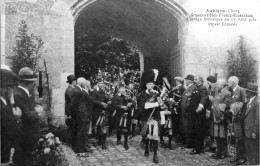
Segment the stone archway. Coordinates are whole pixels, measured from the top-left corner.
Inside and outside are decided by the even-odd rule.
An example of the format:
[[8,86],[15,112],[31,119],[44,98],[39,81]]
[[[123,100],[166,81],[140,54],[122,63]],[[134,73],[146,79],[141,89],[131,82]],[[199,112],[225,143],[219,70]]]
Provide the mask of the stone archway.
[[[133,1],[127,0],[98,0],[92,1],[87,0],[83,1],[78,1],[72,5],[71,9],[74,20],[74,24],[75,36],[84,34],[85,33],[102,33],[112,34],[113,36],[125,39],[130,42],[141,51],[145,61],[142,60],[141,66],[145,68],[155,68],[162,67],[167,68],[168,75],[172,78],[177,75],[182,75],[183,63],[182,49],[183,37],[183,27],[185,27],[187,14],[184,9],[180,7],[177,3],[166,1],[145,1],[137,0]],[[162,65],[158,67],[158,60]]]
[[[62,0],[58,0],[52,5],[51,10],[54,14],[50,17],[46,17],[45,21],[46,23],[47,38],[49,38],[47,45],[49,48],[53,48],[48,60],[55,63],[50,63],[50,69],[52,77],[53,86],[52,87],[52,108],[55,118],[54,124],[64,124],[64,98],[60,96],[64,93],[67,86],[66,81],[66,76],[74,72],[74,63],[75,33],[77,22],[80,18],[82,16],[90,11],[97,9],[97,7],[101,8],[109,2],[117,2],[125,5],[120,7],[123,9],[127,9],[129,5],[140,7],[144,7],[145,11],[139,10],[138,14],[132,18],[138,18],[138,15],[141,15],[146,12],[150,16],[148,22],[149,23],[153,23],[153,16],[156,16],[157,20],[165,20],[165,23],[170,20],[169,24],[160,24],[159,22],[155,23],[155,28],[151,30],[149,34],[143,33],[144,36],[146,36],[146,40],[141,40],[133,35],[128,36],[126,31],[122,33],[117,29],[111,33],[120,38],[125,39],[135,45],[141,52],[144,58],[141,60],[145,68],[150,67],[146,65],[152,64],[148,61],[150,53],[149,50],[153,49],[152,45],[157,47],[156,51],[151,53],[154,57],[160,57],[160,46],[164,46],[167,41],[171,40],[172,44],[169,45],[166,56],[163,59],[168,62],[168,69],[171,78],[177,75],[183,76],[184,72],[184,55],[186,28],[186,23],[187,13],[180,5],[173,1],[169,0],[152,0],[148,1],[140,0],[77,0],[70,1]],[[151,32],[156,32],[156,27],[161,37],[159,35],[159,40],[153,40]],[[172,24],[174,27],[174,34],[171,39],[171,31],[163,31],[163,29],[170,29]],[[111,15],[115,10],[112,10],[108,12]],[[147,20],[147,18],[143,16],[143,20]],[[146,27],[152,26],[148,23]],[[162,41],[165,37],[166,41]],[[144,45],[147,41],[148,45]],[[118,6],[113,6],[117,9]]]

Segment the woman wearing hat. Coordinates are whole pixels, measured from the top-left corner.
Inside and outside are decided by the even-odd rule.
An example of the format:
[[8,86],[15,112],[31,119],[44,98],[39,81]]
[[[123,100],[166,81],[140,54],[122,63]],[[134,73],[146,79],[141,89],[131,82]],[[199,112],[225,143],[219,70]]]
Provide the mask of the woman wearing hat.
[[44,109],[40,106],[35,106],[34,100],[31,95],[32,90],[33,91],[34,87],[34,83],[37,79],[37,78],[34,74],[31,68],[27,67],[23,67],[25,68],[20,69],[19,73],[20,81],[18,88],[15,89],[14,93],[14,97],[16,105],[21,109],[22,113],[22,122],[23,126],[22,131],[22,136],[21,147],[23,151],[23,153],[24,165],[29,166],[29,165],[33,165],[32,161],[33,157],[32,155],[34,144],[37,143],[39,137],[40,131],[39,120],[39,116],[38,114]]
[[21,151],[19,141],[20,141],[21,131],[21,118],[20,118],[22,114],[20,109],[18,107],[14,107],[13,96],[13,88],[18,85],[18,80],[19,78],[13,73],[10,70],[7,66],[3,65],[1,65],[1,77],[0,82],[1,88],[0,88],[1,122],[1,165],[7,165],[12,164],[17,165],[21,164]]

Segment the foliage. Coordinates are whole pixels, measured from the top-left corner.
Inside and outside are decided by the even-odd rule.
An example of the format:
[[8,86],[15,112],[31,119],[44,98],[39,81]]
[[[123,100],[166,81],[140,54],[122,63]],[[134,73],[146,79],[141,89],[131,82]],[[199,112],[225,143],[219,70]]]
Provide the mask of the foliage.
[[228,77],[233,76],[237,76],[239,79],[239,83],[242,87],[246,87],[247,83],[250,82],[255,82],[257,78],[256,79],[257,74],[256,67],[256,60],[253,59],[246,45],[245,40],[243,36],[240,36],[239,39],[238,43],[235,49],[231,49],[227,51],[228,53],[227,67],[228,71]]
[[86,35],[78,37],[76,41],[75,67],[76,76],[82,76],[87,78],[92,77],[96,77],[96,75],[100,70],[102,71],[109,72],[112,77],[110,81],[114,82],[114,73],[118,73],[122,70],[128,69],[131,70],[138,70],[140,66],[139,61],[139,54],[137,50],[124,40],[107,35],[101,34],[95,34],[91,35]]
[[18,73],[21,68],[27,66],[31,68],[36,73],[39,69],[38,63],[41,57],[44,42],[42,40],[40,36],[37,36],[33,34],[28,34],[29,29],[27,24],[26,21],[22,20],[20,24],[20,26],[18,30],[18,34],[16,37],[16,43],[14,48],[13,46],[13,52],[15,53],[7,58],[11,60],[12,71],[16,73]]

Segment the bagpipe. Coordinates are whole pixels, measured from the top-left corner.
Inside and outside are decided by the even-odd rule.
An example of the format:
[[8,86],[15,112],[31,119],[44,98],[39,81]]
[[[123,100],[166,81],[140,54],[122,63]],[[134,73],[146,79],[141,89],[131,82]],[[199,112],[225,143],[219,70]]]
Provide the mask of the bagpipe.
[[[168,106],[171,111],[174,105],[178,105],[181,100],[181,95],[178,94],[174,92],[179,89],[179,86],[177,85],[173,87],[170,84],[167,78],[165,77],[164,77],[162,78],[163,82],[162,86],[155,85],[155,87],[159,90],[160,96],[160,97],[164,103],[164,104],[168,105]],[[177,96],[178,100],[175,100]],[[176,114],[176,109],[175,112]]]
[[[130,108],[130,113],[132,118],[134,115],[134,111],[138,109],[137,99],[136,97],[138,94],[137,89],[131,89],[127,86],[126,85],[121,83],[120,87],[121,86],[123,86],[125,88],[125,92],[123,94],[128,102],[129,103],[133,103],[133,104]],[[115,96],[116,92],[117,94],[116,87],[118,88],[118,85],[116,85],[108,81],[104,81],[104,82],[107,86],[106,85],[107,89],[107,95],[108,95],[110,100],[112,100]],[[114,117],[116,113],[116,110],[115,110],[112,115]],[[137,84],[134,84],[134,87],[137,87]]]
[[[165,122],[165,115],[170,114],[172,113],[168,110],[167,102],[171,101],[169,99],[168,101],[169,95],[170,90],[167,89],[166,84],[168,84],[169,89],[171,87],[167,79],[168,78],[164,78],[164,82],[162,87],[155,85],[155,87],[160,91],[153,94],[156,94],[150,97],[152,98],[148,99],[148,102],[155,102],[157,101],[159,103],[160,111],[161,109],[160,114],[162,120],[163,118]],[[149,127],[149,123],[156,109],[156,107],[154,107],[148,119],[144,125],[142,129],[140,134],[143,136],[145,136],[148,128]]]

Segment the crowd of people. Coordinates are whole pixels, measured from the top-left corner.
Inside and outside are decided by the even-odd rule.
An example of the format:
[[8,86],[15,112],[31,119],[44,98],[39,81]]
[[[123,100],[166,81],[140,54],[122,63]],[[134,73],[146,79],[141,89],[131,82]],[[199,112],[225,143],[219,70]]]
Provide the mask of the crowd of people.
[[39,120],[39,116],[43,111],[43,107],[35,104],[33,93],[35,82],[37,80],[37,76],[33,72],[31,68],[27,67],[22,68],[19,72],[18,76],[14,73],[13,73],[9,67],[5,65],[1,65],[1,83],[0,95],[1,109],[1,165],[6,166],[12,165],[25,166],[33,166],[33,155],[34,145],[38,142],[40,131]]
[[[248,83],[247,87],[243,88],[238,85],[239,81],[236,76],[232,76],[227,80],[222,78],[217,79],[213,76],[207,77],[207,88],[202,77],[198,75],[188,75],[184,78],[175,76],[173,87],[165,77],[159,77],[159,70],[149,69],[142,73],[138,87],[134,82],[128,81],[127,84],[120,81],[108,82],[102,79],[96,79],[94,83],[82,77],[76,78],[73,74],[67,77],[68,88],[65,93],[65,104],[66,124],[70,132],[69,143],[75,152],[82,156],[92,153],[89,137],[93,136],[98,140],[93,146],[100,146],[103,150],[107,149],[106,139],[112,132],[116,130],[117,144],[123,146],[127,151],[129,147],[128,140],[139,132],[142,137],[140,144],[144,149],[144,154],[147,158],[153,151],[153,163],[160,163],[157,153],[159,146],[175,150],[174,140],[182,141],[184,148],[191,148],[190,155],[199,154],[207,150],[214,150],[213,158],[224,159],[229,155],[228,148],[232,135],[236,140],[236,156],[229,161],[237,165],[244,164],[259,165],[259,109],[258,86],[254,83]],[[5,65],[1,65],[1,87],[0,91],[1,113],[1,165],[23,165],[28,166],[33,165],[33,147],[39,138],[39,115],[44,109],[40,106],[35,104],[32,93],[37,78],[29,67],[22,68],[17,76]],[[109,84],[112,95],[107,95],[106,84]],[[209,144],[204,143],[207,137],[211,139]],[[161,84],[158,84],[158,79],[161,79]],[[166,136],[169,141],[163,141]],[[216,149],[214,149],[214,143],[216,143]]]
[[[185,78],[175,77],[175,86],[171,86],[166,78],[162,78],[162,84],[157,85],[159,71],[154,69],[148,69],[142,75],[140,80],[139,91],[133,83],[121,84],[115,81],[112,85],[113,87],[113,96],[109,98],[106,97],[105,88],[106,81],[98,79],[91,86],[91,82],[82,77],[76,79],[74,75],[70,75],[67,77],[69,85],[65,93],[67,118],[66,123],[69,128],[71,137],[70,142],[75,152],[85,154],[93,152],[90,147],[88,136],[92,135],[96,137],[97,141],[93,146],[101,146],[102,149],[106,149],[106,139],[114,129],[117,133],[117,145],[121,143],[127,151],[129,147],[128,143],[129,137],[134,137],[138,126],[140,127],[140,133],[142,140],[140,144],[144,149],[144,156],[149,156],[150,152],[153,152],[153,162],[159,163],[159,159],[157,153],[159,146],[173,150],[175,147],[173,141],[174,137],[184,144],[183,148],[191,148],[190,155],[203,153],[206,149],[214,151],[213,157],[217,159],[223,159],[229,156],[228,147],[231,140],[231,135],[236,141],[236,156],[229,161],[237,165],[244,164],[247,160],[250,165],[259,164],[259,109],[258,88],[257,84],[252,83],[248,83],[247,87],[243,88],[238,85],[239,81],[235,75],[227,79],[217,79],[213,76],[207,77],[207,87],[205,86],[203,78],[198,75],[189,75]],[[205,143],[206,137],[210,138],[209,143]],[[164,137],[168,137],[168,143],[164,142]],[[122,134],[124,139],[122,143]]]

